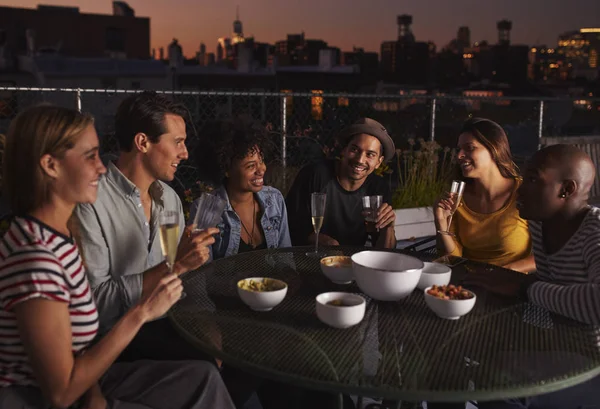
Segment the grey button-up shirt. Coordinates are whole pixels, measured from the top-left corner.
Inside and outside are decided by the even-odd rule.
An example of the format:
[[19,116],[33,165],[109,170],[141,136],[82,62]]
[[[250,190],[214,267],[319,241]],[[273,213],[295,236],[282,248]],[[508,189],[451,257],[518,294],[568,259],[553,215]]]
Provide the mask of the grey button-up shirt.
[[142,292],[143,272],[161,263],[164,259],[161,250],[159,232],[159,216],[164,211],[176,211],[180,213],[179,222],[181,235],[185,225],[182,204],[174,190],[159,180],[151,185],[152,210],[150,223],[145,217],[139,189],[121,173],[112,161],[108,166],[106,174],[99,183],[97,199],[95,203],[78,205],[75,212],[79,222],[78,235],[82,255],[86,264],[89,280],[93,290],[100,316],[100,332],[106,332],[120,319],[129,308],[139,301]]

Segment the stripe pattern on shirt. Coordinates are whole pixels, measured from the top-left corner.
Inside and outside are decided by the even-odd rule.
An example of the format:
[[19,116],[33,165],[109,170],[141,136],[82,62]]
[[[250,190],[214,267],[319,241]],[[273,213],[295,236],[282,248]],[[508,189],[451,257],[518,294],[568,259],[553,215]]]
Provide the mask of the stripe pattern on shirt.
[[68,304],[72,333],[72,351],[77,354],[94,339],[98,330],[98,315],[87,278],[83,262],[73,241],[32,218],[15,218],[6,234],[0,240],[0,387],[12,385],[36,385],[30,364],[19,335],[14,307],[18,304],[31,299],[41,298]]
[[544,249],[541,224],[537,222],[529,222],[538,277],[540,281],[530,286],[528,292],[529,300],[551,311],[587,324],[600,325],[600,208],[591,207],[578,229],[562,248],[554,254],[547,254]]

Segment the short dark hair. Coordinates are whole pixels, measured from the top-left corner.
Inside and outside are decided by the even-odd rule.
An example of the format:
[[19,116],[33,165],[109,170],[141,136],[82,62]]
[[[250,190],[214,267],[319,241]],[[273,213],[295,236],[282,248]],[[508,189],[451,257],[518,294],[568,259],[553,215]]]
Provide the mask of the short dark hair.
[[196,162],[204,178],[213,184],[218,185],[222,184],[225,178],[225,174],[229,171],[234,161],[242,159],[256,150],[260,152],[263,157],[270,152],[267,128],[247,115],[241,115],[234,118],[209,121],[200,128],[199,133],[200,142],[196,149]]
[[158,143],[161,135],[166,133],[164,119],[166,114],[172,114],[180,116],[185,119],[188,119],[188,110],[184,105],[173,101],[163,95],[150,91],[146,91],[141,93],[132,95],[128,97],[119,105],[115,118],[115,136],[119,144],[119,150],[126,152],[132,151],[135,134],[142,133],[146,134],[152,143]]

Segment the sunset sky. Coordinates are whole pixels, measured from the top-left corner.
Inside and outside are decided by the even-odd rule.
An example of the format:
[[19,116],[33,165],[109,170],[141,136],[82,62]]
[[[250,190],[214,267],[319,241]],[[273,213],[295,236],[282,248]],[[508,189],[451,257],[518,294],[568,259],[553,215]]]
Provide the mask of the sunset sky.
[[[350,51],[353,45],[378,52],[382,41],[395,39],[397,35],[396,14],[413,14],[413,32],[418,40],[435,42],[439,49],[455,36],[459,26],[466,25],[471,28],[471,41],[487,40],[497,42],[496,21],[505,18],[513,21],[512,43],[556,45],[558,33],[583,27],[600,27],[600,0],[348,0],[129,0],[128,4],[135,10],[136,16],[151,17],[151,47],[166,47],[173,38],[178,38],[187,57],[193,55],[203,41],[209,51],[215,52],[217,37],[231,35],[236,6],[240,5],[240,15],[246,35],[254,35],[257,41],[273,43],[286,37],[287,33],[299,33],[304,30],[307,38],[323,39],[331,45]],[[80,12],[112,14],[112,0],[0,0],[0,5],[34,8],[40,3],[80,7]]]

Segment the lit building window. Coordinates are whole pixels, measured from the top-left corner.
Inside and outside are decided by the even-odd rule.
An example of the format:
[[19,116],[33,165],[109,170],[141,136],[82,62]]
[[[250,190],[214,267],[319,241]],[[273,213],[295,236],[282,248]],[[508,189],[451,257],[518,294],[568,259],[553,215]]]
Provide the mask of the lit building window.
[[311,98],[311,115],[314,120],[323,120],[323,96],[322,98],[323,90],[314,90],[310,92],[314,95]]
[[589,64],[590,68],[597,68],[598,66],[598,54],[597,50],[593,49],[590,51],[589,58]]
[[346,107],[349,106],[349,99],[346,97],[339,97],[338,100],[338,106],[342,106]]

